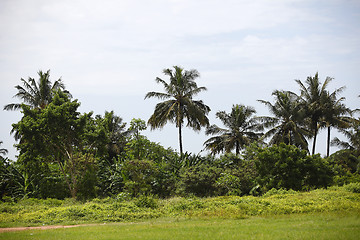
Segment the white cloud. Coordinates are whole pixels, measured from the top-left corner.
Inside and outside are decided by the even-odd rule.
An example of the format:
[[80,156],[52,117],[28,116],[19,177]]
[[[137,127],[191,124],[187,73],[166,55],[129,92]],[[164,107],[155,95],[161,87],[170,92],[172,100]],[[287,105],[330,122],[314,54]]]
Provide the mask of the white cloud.
[[[339,1],[335,0],[323,1],[299,0],[195,0],[106,0],[102,1],[88,0],[1,0],[0,5],[0,73],[2,105],[13,101],[12,96],[16,93],[13,87],[20,83],[19,78],[36,77],[36,71],[50,69],[53,80],[62,76],[66,85],[82,103],[90,108],[95,100],[98,112],[111,108],[124,118],[131,119],[128,115],[136,113],[132,104],[139,106],[146,105],[147,110],[138,110],[139,114],[146,111],[152,106],[150,101],[143,101],[144,93],[153,90],[162,90],[154,81],[156,76],[162,77],[162,69],[181,64],[185,69],[196,68],[201,74],[199,85],[209,87],[209,92],[200,95],[214,106],[213,110],[228,109],[235,103],[253,104],[257,98],[271,99],[271,91],[276,88],[296,88],[293,78],[303,79],[317,71],[323,76],[332,76],[342,82],[336,85],[347,85],[349,93],[355,96],[355,92],[359,92],[360,32],[357,25],[360,6],[356,1]],[[123,103],[125,96],[133,96],[133,101],[125,104],[110,104],[103,99],[109,99]],[[197,152],[202,146],[202,142],[190,144]],[[1,126],[7,126],[6,135],[11,127],[11,120]],[[160,133],[168,135],[165,130]]]

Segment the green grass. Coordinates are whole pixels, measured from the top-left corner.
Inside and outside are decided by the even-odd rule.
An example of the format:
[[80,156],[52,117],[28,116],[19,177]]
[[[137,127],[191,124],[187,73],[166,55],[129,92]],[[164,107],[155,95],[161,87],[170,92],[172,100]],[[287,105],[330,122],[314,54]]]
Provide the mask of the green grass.
[[320,189],[308,192],[300,192],[281,190],[272,190],[260,197],[246,196],[242,197],[234,196],[228,196],[208,198],[184,198],[178,197],[164,200],[147,197],[129,200],[109,198],[105,199],[94,199],[85,203],[68,199],[64,200],[48,199],[44,200],[32,199],[26,199],[16,202],[6,202],[0,204],[0,227],[82,224],[96,223],[96,225],[86,225],[78,227],[42,230],[30,230],[0,233],[0,239],[118,239],[283,239],[358,239],[360,235],[360,195],[357,184],[341,187],[334,187],[326,190]]
[[110,198],[104,199],[96,199],[84,203],[75,201],[71,199],[61,200],[49,199],[45,200],[31,199],[26,199],[16,203],[8,202],[0,204],[0,227],[29,226],[50,225],[96,223],[129,222],[145,221],[150,219],[171,218],[202,218],[209,219],[213,218],[234,219],[243,219],[255,216],[265,217],[290,214],[313,213],[325,213],[340,212],[356,214],[360,215],[360,193],[350,191],[345,187],[340,187],[326,190],[322,189],[306,192],[301,192],[278,190],[270,191],[262,197],[244,196],[245,197],[230,196],[207,198],[174,198],[163,200],[146,197],[134,199],[128,201]]
[[74,228],[45,230],[29,230],[17,232],[12,232],[0,233],[0,239],[15,239],[19,240],[24,239],[81,239],[146,239],[238,239],[357,239],[360,235],[360,218],[358,214],[324,213],[318,213],[316,214],[296,214],[266,217],[252,217],[245,219],[221,219],[217,218],[199,219],[159,219],[150,221],[134,223],[120,223],[102,224],[94,226],[83,226]]

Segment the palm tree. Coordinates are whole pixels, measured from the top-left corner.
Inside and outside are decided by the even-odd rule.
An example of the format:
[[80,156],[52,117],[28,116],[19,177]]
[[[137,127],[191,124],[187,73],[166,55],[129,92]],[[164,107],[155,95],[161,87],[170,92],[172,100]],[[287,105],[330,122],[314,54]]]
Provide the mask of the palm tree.
[[326,88],[330,81],[331,82],[333,78],[327,77],[322,85],[318,77],[318,73],[316,73],[314,77],[309,76],[306,80],[304,85],[300,80],[295,80],[300,86],[301,95],[301,99],[302,105],[306,111],[310,129],[312,131],[313,139],[312,156],[315,152],[316,141],[321,119],[324,115],[324,106],[323,104],[325,99],[327,99],[327,95]]
[[345,114],[351,114],[351,110],[345,106],[342,102],[346,98],[342,97],[337,100],[337,95],[343,91],[346,87],[342,87],[331,93],[327,92],[325,100],[323,104],[325,110],[322,122],[323,127],[327,128],[327,157],[329,157],[330,149],[330,143],[331,127],[334,127],[338,129],[344,129],[349,128],[353,119]]
[[155,108],[154,112],[149,119],[148,122],[152,129],[161,128],[169,121],[176,124],[176,126],[179,130],[179,136],[180,154],[183,154],[182,139],[182,128],[184,124],[184,119],[187,119],[187,126],[198,132],[202,126],[208,126],[209,122],[207,115],[211,109],[200,100],[193,100],[193,97],[199,93],[208,90],[204,87],[198,87],[194,80],[200,76],[198,70],[193,70],[187,71],[180,67],[174,66],[175,71],[168,69],[164,69],[163,73],[171,78],[169,83],[157,77],[155,81],[162,84],[165,90],[165,93],[157,92],[148,92],[144,99],[154,97],[165,101],[158,103]]
[[126,138],[130,135],[130,131],[126,131],[126,123],[124,123],[122,118],[116,115],[115,115],[114,111],[108,112],[106,110],[103,118],[101,115],[96,115],[95,119],[98,125],[104,128],[108,139],[107,143],[105,144],[105,148],[108,155],[108,159],[112,164],[114,159],[118,160],[120,154],[125,151],[126,143],[127,142]]
[[271,113],[275,117],[259,117],[259,120],[263,122],[263,127],[270,128],[264,135],[264,138],[271,137],[270,144],[278,144],[282,142],[289,145],[294,145],[302,149],[308,150],[308,143],[306,137],[311,136],[311,132],[307,130],[303,123],[304,114],[305,114],[302,108],[298,103],[298,96],[292,92],[275,90],[272,94],[275,98],[275,103],[273,104],[268,101],[258,100],[260,102],[266,105]]
[[[1,154],[2,155],[6,155],[8,152],[8,150],[3,148],[2,148],[0,150],[0,158],[2,158]],[[3,141],[0,141],[0,145],[4,144],[3,143]]]
[[259,125],[257,118],[253,116],[256,112],[254,108],[242,105],[237,104],[232,107],[231,113],[227,113],[224,111],[220,111],[216,113],[216,117],[222,121],[226,128],[221,128],[214,124],[208,127],[206,131],[206,135],[213,135],[217,134],[219,135],[209,138],[204,144],[206,149],[210,150],[214,154],[222,152],[231,152],[231,150],[235,149],[237,155],[239,154],[241,149],[260,138],[261,133],[256,132],[262,129]]
[[[62,90],[69,96],[71,96],[69,92],[65,90],[65,87],[61,79],[56,80],[52,85],[50,78],[50,69],[46,72],[38,71],[39,79],[37,83],[34,78],[29,77],[28,80],[21,78],[22,84],[23,82],[23,87],[18,85],[14,87],[19,91],[14,97],[21,99],[24,103],[32,108],[36,108],[43,109],[52,101],[53,93],[56,90]],[[11,103],[13,104],[8,104],[4,106],[4,110],[19,110],[21,107],[21,103]]]
[[358,119],[354,119],[351,121],[351,125],[349,129],[339,129],[340,132],[343,133],[348,140],[348,142],[339,140],[336,136],[331,142],[332,147],[333,146],[337,146],[346,149],[355,150],[360,151],[360,118]]

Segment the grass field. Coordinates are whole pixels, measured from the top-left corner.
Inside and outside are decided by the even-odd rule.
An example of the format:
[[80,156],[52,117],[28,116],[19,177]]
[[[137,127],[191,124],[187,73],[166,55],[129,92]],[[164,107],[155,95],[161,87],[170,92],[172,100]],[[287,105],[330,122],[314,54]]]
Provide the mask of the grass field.
[[16,202],[9,201],[0,204],[0,228],[26,226],[39,226],[81,224],[92,224],[71,228],[63,228],[43,230],[30,230],[0,233],[0,239],[207,239],[352,239],[359,239],[360,233],[360,198],[359,187],[352,188],[346,187],[334,187],[326,190],[320,189],[307,192],[300,192],[280,190],[273,190],[261,197],[247,196],[242,197],[234,196],[228,196],[208,198],[182,198],[158,199],[150,197],[143,197],[129,200],[112,198],[96,199],[86,202],[80,202],[69,199],[64,200],[48,199],[43,200],[35,199],[26,199]]
[[13,232],[0,233],[0,239],[14,240],[29,239],[46,239],[50,240],[69,239],[146,239],[204,239],[208,240],[213,239],[337,239],[359,239],[360,233],[360,219],[359,215],[345,214],[295,214],[283,216],[261,217],[251,217],[247,219],[170,219],[159,219],[152,221],[133,223],[117,223],[83,226],[65,229],[37,230],[29,230]]

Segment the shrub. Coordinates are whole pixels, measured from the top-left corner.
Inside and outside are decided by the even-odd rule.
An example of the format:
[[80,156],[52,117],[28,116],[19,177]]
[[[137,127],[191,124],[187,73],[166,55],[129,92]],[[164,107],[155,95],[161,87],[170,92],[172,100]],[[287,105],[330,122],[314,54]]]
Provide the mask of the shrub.
[[241,182],[240,178],[231,174],[227,173],[221,173],[220,176],[216,182],[217,186],[221,188],[222,191],[221,194],[230,195],[236,195],[240,196],[241,194]]
[[256,168],[259,174],[256,180],[261,187],[263,192],[265,192],[273,188],[279,189],[281,188],[299,190],[317,187],[327,187],[332,181],[333,173],[328,163],[318,155],[308,156],[306,150],[301,150],[295,146],[282,143],[281,144],[266,148],[257,148],[254,154]]
[[358,183],[351,183],[343,186],[346,190],[354,193],[360,193],[360,182],[356,182]]
[[268,197],[274,195],[280,195],[289,194],[293,194],[297,193],[296,191],[292,190],[293,189],[287,190],[282,188],[278,189],[272,188],[263,195],[264,197]]
[[157,169],[153,161],[147,160],[129,160],[131,161],[126,161],[123,168],[123,172],[125,177],[124,185],[124,191],[129,193],[134,197],[141,195],[147,195],[152,193],[152,185],[154,184],[155,178],[157,174]]
[[141,208],[149,208],[154,209],[158,207],[157,200],[151,196],[147,196],[143,195],[139,197],[135,200],[135,205]]
[[216,182],[220,175],[222,169],[216,167],[209,164],[200,164],[195,166],[187,168],[182,168],[180,172],[180,179],[177,186],[177,192],[181,195],[193,195],[201,197],[211,196],[215,195],[218,191],[218,187],[216,186]]

